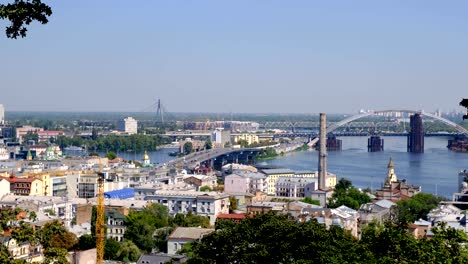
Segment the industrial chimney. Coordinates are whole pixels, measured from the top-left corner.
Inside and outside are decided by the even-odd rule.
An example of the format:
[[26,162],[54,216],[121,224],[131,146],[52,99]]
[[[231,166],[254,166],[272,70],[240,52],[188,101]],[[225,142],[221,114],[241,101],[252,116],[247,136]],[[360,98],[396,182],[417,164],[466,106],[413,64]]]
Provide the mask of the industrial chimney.
[[318,186],[320,190],[325,190],[326,188],[327,164],[327,159],[326,138],[327,134],[326,125],[326,114],[324,113],[320,113],[320,127],[319,140],[320,144],[319,149],[319,154],[318,175]]

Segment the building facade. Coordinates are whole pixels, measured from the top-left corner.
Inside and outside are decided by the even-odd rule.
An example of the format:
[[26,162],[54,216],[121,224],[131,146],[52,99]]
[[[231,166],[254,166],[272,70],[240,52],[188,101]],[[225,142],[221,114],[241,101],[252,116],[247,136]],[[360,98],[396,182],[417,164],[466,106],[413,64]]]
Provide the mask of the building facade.
[[241,134],[234,137],[234,142],[237,143],[242,140],[246,141],[248,145],[249,145],[260,142],[259,141],[259,139],[258,135],[254,134]]
[[33,133],[37,133],[44,130],[43,128],[34,127],[30,126],[24,126],[16,128],[16,137],[21,144],[23,140],[23,138],[28,132]]
[[105,212],[105,214],[107,218],[107,226],[106,224],[107,231],[106,238],[111,239],[113,239],[119,242],[123,242],[126,228],[125,224],[124,223],[125,217],[126,216],[115,210],[110,210]]
[[151,201],[167,206],[171,215],[179,213],[185,214],[192,211],[194,214],[206,216],[210,218],[210,224],[213,225],[218,214],[224,214],[229,213],[229,196],[226,194],[214,192],[177,191],[156,191],[154,195],[145,197],[144,200]]
[[223,148],[226,144],[230,144],[231,142],[230,136],[230,132],[221,128],[216,128],[212,134],[211,136],[211,140],[214,148]]
[[200,240],[204,236],[211,233],[215,231],[214,229],[205,228],[189,227],[178,227],[168,236],[168,254],[172,255],[183,248],[185,244],[196,240]]
[[56,196],[63,197],[67,196],[67,181],[66,176],[54,176],[56,177],[51,177],[52,191],[52,196]]
[[138,124],[137,120],[131,117],[128,117],[124,119],[119,121],[118,124],[118,130],[129,134],[137,134]]
[[266,192],[268,187],[267,177],[263,174],[254,172],[244,171],[235,171],[234,173],[229,175],[225,176],[224,185],[224,191],[227,193],[251,193],[253,194],[258,191],[261,192]]
[[313,184],[317,185],[317,178],[290,177],[280,177],[277,182],[276,187],[276,196],[282,197],[299,198],[305,197],[305,187],[309,184]]
[[[280,178],[292,177],[307,178],[318,178],[318,172],[308,171],[301,171],[295,172],[289,169],[265,169],[261,171],[267,176],[268,189],[267,187],[267,193],[272,195],[276,195],[276,189],[277,183]],[[325,179],[325,186],[330,189],[334,188],[336,184],[336,175],[327,172]]]

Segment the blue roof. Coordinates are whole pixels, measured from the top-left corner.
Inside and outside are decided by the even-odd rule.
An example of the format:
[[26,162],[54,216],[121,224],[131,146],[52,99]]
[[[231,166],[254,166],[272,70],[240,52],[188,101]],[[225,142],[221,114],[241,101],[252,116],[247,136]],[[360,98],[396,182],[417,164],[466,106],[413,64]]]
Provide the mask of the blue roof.
[[105,191],[104,196],[105,198],[120,199],[125,199],[134,198],[134,189],[132,188],[125,188],[123,189],[106,192]]

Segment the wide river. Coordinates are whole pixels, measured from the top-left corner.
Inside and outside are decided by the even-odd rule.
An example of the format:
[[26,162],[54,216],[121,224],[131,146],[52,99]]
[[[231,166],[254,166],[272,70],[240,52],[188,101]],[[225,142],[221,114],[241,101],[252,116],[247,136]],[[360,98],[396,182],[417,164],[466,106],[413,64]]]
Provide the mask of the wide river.
[[[458,153],[450,151],[446,147],[448,138],[442,137],[425,137],[425,152],[420,154],[408,153],[406,147],[407,142],[406,137],[384,137],[384,152],[367,153],[367,137],[339,137],[342,141],[342,151],[328,151],[328,171],[335,174],[340,178],[344,177],[351,180],[355,186],[362,188],[369,187],[373,190],[380,188],[387,174],[387,165],[391,156],[395,166],[395,173],[399,179],[407,179],[409,184],[422,186],[423,191],[443,196],[450,198],[453,192],[458,191],[458,171],[468,168],[468,153]],[[266,163],[296,170],[317,170],[318,160],[318,151],[304,151],[302,152],[295,152],[282,157],[266,161]]]
[[[340,178],[344,177],[351,180],[356,187],[363,188],[369,187],[374,190],[380,188],[387,174],[387,165],[391,156],[395,166],[395,172],[399,179],[407,179],[409,184],[422,186],[423,191],[443,196],[450,198],[453,192],[458,191],[458,171],[468,168],[468,153],[458,153],[447,150],[447,137],[425,137],[425,154],[406,153],[406,137],[384,137],[384,152],[367,153],[367,137],[339,137],[342,141],[342,151],[328,152],[328,171],[335,174]],[[272,160],[262,161],[270,165],[275,165],[296,170],[317,170],[318,160],[318,151],[302,151],[290,153]],[[162,163],[174,158],[167,155],[175,149],[162,149],[149,153],[152,163]],[[142,160],[142,153],[118,153],[122,158]]]

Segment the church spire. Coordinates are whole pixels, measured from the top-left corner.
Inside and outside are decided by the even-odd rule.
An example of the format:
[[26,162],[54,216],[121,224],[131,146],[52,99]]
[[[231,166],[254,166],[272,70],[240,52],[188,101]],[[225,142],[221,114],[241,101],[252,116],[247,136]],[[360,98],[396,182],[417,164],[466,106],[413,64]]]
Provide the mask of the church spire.
[[387,167],[390,169],[394,169],[394,165],[392,159],[392,158],[391,156]]
[[393,182],[397,182],[398,180],[396,175],[394,171],[394,166],[391,156],[390,159],[387,168],[388,166],[388,173],[386,178],[385,185],[391,186],[392,181]]

